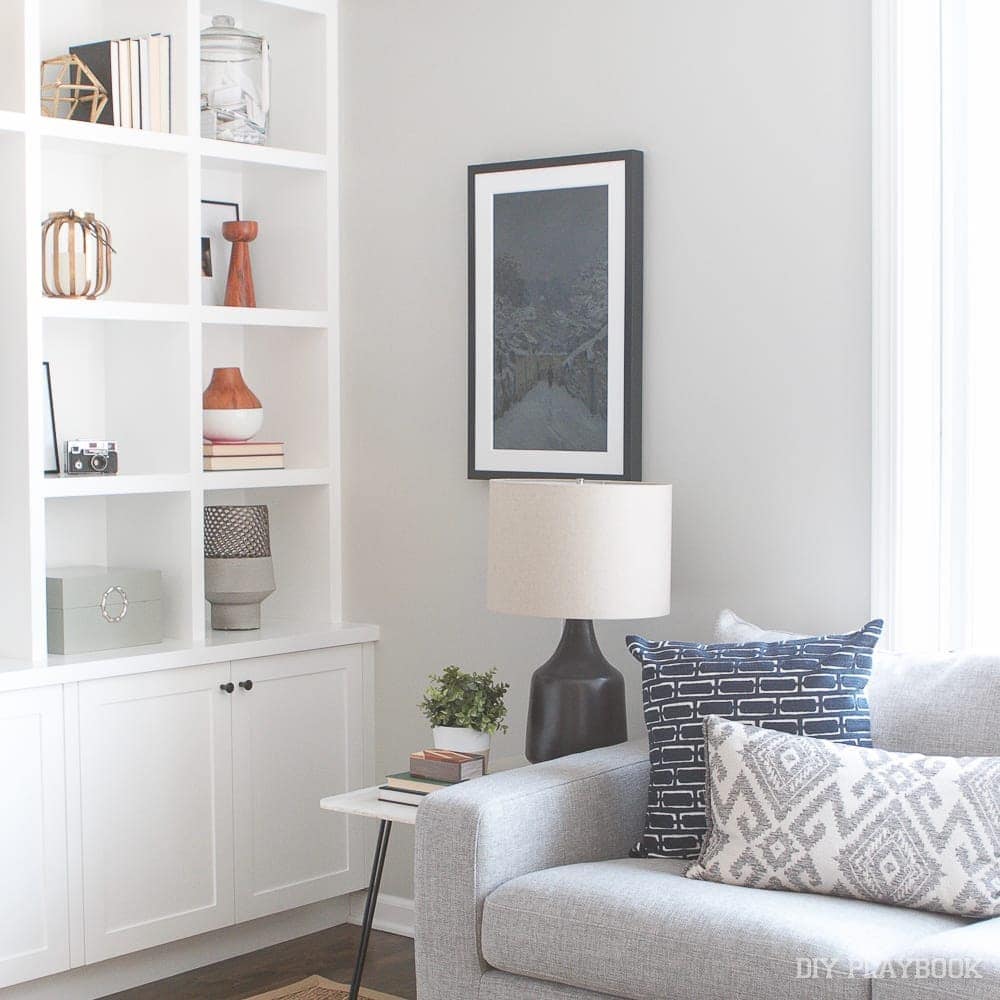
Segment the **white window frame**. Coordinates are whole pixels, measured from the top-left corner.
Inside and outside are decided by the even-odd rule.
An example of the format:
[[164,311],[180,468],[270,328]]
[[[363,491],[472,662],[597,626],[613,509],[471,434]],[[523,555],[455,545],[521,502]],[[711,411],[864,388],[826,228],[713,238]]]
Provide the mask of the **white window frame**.
[[942,85],[956,86],[956,39],[950,29],[965,0],[873,0],[872,45],[872,218],[873,389],[872,568],[872,614],[886,617],[885,644],[891,648],[946,649],[963,643],[968,634],[965,553],[966,512],[965,425],[965,292],[950,282],[963,241],[957,228],[965,217],[957,202],[964,198],[964,186],[949,153],[964,127],[942,99]]

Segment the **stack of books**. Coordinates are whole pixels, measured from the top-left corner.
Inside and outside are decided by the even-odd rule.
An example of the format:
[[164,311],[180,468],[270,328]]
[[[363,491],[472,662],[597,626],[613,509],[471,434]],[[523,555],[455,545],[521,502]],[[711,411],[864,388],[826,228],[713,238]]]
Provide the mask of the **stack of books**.
[[206,442],[203,445],[203,471],[226,471],[272,469],[281,469],[285,467],[283,442],[266,442],[249,441],[245,442],[216,443]]
[[383,801],[416,806],[428,795],[441,788],[448,787],[484,775],[485,759],[482,755],[435,749],[428,749],[410,755],[410,771],[387,776],[385,784],[379,787],[378,798]]
[[[109,99],[98,121],[104,124],[164,132],[172,131],[171,72],[171,36],[167,34],[153,34],[140,37],[104,41],[72,46],[69,51],[86,65],[106,89]],[[75,118],[89,121],[89,108],[81,103],[74,113]]]

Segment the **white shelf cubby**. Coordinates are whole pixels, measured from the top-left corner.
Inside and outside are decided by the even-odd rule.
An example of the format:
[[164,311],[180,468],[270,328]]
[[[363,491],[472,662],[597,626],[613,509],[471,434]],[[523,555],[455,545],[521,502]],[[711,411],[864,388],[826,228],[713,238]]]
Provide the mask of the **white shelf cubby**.
[[201,28],[209,25],[214,14],[227,14],[235,17],[237,26],[268,38],[271,57],[271,109],[268,147],[322,154],[328,150],[327,74],[336,70],[327,55],[330,27],[323,3],[276,3],[269,0],[220,0],[201,4]]
[[[322,172],[238,161],[212,162],[202,169],[202,197],[211,200],[238,203],[242,218],[259,222],[259,234],[250,246],[257,305],[262,308],[316,311],[328,309],[328,288],[326,278],[330,262],[328,254],[327,175]],[[207,300],[207,306],[222,304]]]
[[[63,55],[74,45],[157,33],[171,35],[171,53],[172,133],[186,135],[198,122],[191,108],[198,96],[191,91],[191,59],[197,59],[199,41],[191,30],[191,15],[189,0],[73,0],[69,3],[59,0],[38,0],[39,52],[41,59]],[[123,132],[147,136],[157,134],[118,128]]]
[[183,491],[102,496],[88,496],[47,499],[45,512],[46,544],[46,567],[106,565],[160,570],[162,574],[164,636],[170,639],[185,640],[193,634],[193,610],[190,585],[193,571],[191,496]]
[[122,147],[91,141],[94,130],[120,131],[111,126],[94,125],[82,140],[44,136],[41,141],[41,196],[44,216],[53,211],[92,212],[109,227],[112,235],[112,282],[106,300],[181,304],[187,300],[190,268],[187,212],[177,210],[189,201],[188,158],[184,155],[130,146]]
[[207,385],[215,367],[240,367],[248,385],[262,401],[265,421],[257,438],[262,441],[281,441],[285,443],[285,463],[288,468],[314,468],[328,464],[330,427],[325,415],[329,413],[328,358],[328,339],[324,331],[315,329],[284,331],[259,327],[216,326],[203,331],[203,365],[202,382]]
[[49,362],[53,396],[58,416],[56,427],[58,439],[116,440],[119,450],[119,474],[123,476],[189,473],[192,423],[189,400],[188,324],[115,321],[50,319],[44,322],[44,360]]
[[290,487],[277,486],[265,488],[252,488],[237,490],[210,490],[205,493],[205,504],[264,504],[268,506],[272,554],[277,589],[264,604],[267,617],[285,620],[315,620],[323,616],[331,586],[331,557],[320,542],[327,536],[330,517],[330,489],[325,486],[304,486]]

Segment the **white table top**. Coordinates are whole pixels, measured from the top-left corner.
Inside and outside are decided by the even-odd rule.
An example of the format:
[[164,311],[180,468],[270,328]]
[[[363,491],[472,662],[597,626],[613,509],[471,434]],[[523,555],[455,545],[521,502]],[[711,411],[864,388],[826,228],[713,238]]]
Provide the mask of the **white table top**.
[[378,786],[371,787],[323,798],[320,802],[320,808],[330,811],[406,824],[415,826],[418,807],[378,800]]

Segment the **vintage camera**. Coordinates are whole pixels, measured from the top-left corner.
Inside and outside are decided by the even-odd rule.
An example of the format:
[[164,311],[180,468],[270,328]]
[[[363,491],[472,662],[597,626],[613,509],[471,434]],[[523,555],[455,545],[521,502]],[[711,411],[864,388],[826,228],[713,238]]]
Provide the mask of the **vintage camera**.
[[70,440],[65,443],[65,471],[67,475],[115,475],[118,471],[118,460],[117,443],[113,441],[98,441]]

